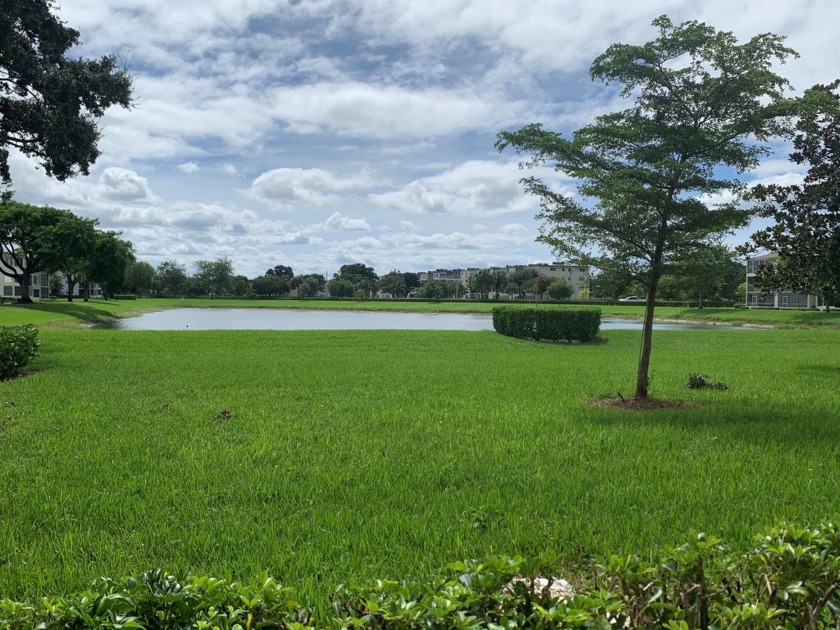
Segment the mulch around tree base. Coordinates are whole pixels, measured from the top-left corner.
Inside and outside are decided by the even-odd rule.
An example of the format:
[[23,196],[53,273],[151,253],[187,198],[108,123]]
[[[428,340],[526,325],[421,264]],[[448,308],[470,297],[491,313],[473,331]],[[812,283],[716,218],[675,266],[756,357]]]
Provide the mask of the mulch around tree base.
[[649,398],[638,398],[634,397],[614,398],[611,397],[592,400],[592,402],[598,406],[606,408],[610,408],[623,409],[635,411],[644,411],[660,409],[689,409],[697,407],[696,404],[683,401]]

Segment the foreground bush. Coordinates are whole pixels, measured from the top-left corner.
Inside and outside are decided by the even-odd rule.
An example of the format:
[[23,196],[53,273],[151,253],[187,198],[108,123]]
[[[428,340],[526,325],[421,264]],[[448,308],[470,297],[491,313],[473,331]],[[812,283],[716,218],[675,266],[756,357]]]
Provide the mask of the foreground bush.
[[[718,539],[702,534],[655,562],[616,556],[593,565],[576,576],[575,593],[558,593],[543,576],[541,563],[520,558],[452,563],[442,577],[429,581],[402,581],[380,580],[365,589],[338,588],[333,595],[333,620],[317,627],[418,629],[423,628],[593,628],[659,628],[670,630],[737,628],[827,629],[840,627],[840,528],[833,522],[811,529],[782,523],[757,536],[755,549],[744,555],[729,554]],[[158,570],[142,574],[138,579],[99,580],[90,591],[75,596],[44,598],[28,604],[0,599],[0,628],[311,628],[309,611],[287,597],[289,592],[265,574],[248,586],[208,577],[175,577]]]
[[0,381],[18,376],[21,372],[37,354],[39,343],[37,329],[31,325],[21,325],[17,326],[0,326]]
[[565,341],[589,341],[595,338],[599,331],[601,316],[600,309],[524,309],[508,307],[497,307],[492,310],[494,330],[501,334],[518,338],[538,340]]
[[309,612],[288,597],[288,589],[283,588],[272,578],[264,575],[250,585],[244,585],[210,577],[188,576],[180,578],[156,569],[134,578],[116,580],[101,578],[86,592],[66,597],[48,597],[27,604],[0,599],[0,628],[40,629],[79,628],[161,628],[307,628]]

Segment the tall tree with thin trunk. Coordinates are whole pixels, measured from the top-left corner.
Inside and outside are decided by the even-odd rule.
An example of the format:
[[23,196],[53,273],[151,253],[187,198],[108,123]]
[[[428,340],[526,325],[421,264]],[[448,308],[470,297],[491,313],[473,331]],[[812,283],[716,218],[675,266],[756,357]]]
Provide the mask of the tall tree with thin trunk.
[[[614,44],[594,60],[589,72],[593,79],[621,85],[620,97],[633,100],[630,108],[600,116],[567,139],[536,124],[498,134],[497,149],[511,148],[530,157],[522,166],[528,168],[547,163],[578,181],[578,196],[570,197],[534,176],[523,180],[526,190],[540,198],[543,225],[538,240],[552,246],[560,257],[604,270],[621,269],[641,279],[647,290],[642,342],[636,378],[636,398],[648,398],[654,310],[658,284],[674,256],[688,252],[748,222],[749,212],[736,204],[745,187],[737,175],[754,168],[769,151],[764,142],[787,131],[788,117],[796,102],[783,97],[789,82],[773,71],[773,65],[797,53],[784,45],[784,37],[763,33],[740,45],[732,34],[693,20],[675,26],[666,15],[652,21],[659,32],[657,39],[642,45]],[[713,204],[709,198],[719,195],[731,201]]]

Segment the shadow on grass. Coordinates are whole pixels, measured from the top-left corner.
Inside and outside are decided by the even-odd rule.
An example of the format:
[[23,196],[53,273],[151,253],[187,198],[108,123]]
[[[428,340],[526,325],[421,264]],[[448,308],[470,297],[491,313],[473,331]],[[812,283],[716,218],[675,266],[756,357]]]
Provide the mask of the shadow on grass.
[[779,406],[777,401],[767,401],[767,407],[762,407],[759,401],[750,402],[741,400],[726,401],[721,399],[704,401],[695,399],[689,403],[696,406],[679,409],[658,409],[642,411],[606,409],[593,417],[595,423],[613,427],[624,426],[631,428],[664,426],[677,430],[751,443],[770,443],[828,451],[836,451],[840,442],[840,417],[838,405],[826,400],[825,405],[795,403],[785,406]]
[[38,303],[23,305],[19,307],[28,310],[66,316],[83,323],[99,323],[110,322],[116,319],[116,315],[108,311],[99,310],[96,305],[92,305],[88,303],[66,302],[62,303]]

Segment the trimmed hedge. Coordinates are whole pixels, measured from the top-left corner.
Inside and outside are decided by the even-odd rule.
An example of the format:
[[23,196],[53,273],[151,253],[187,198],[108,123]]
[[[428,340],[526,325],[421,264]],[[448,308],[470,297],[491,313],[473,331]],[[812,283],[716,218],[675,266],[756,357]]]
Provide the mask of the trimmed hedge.
[[332,595],[332,614],[313,623],[310,611],[290,598],[290,592],[265,573],[246,585],[209,577],[170,575],[159,569],[119,580],[100,578],[88,592],[65,597],[45,597],[26,603],[0,598],[0,627],[20,629],[99,628],[226,628],[348,628],[417,630],[435,628],[491,629],[500,630],[519,628],[563,629],[658,628],[667,630],[767,628],[830,630],[840,626],[840,526],[829,521],[814,528],[781,523],[756,536],[754,549],[744,554],[729,552],[717,538],[702,533],[652,562],[629,556],[615,556],[576,569],[574,583],[556,589],[541,560],[493,558],[481,563],[471,560],[451,564],[443,575],[429,580],[378,580],[363,589],[339,587]]
[[137,295],[133,294],[116,294],[112,296],[114,300],[137,300]]
[[21,372],[37,354],[40,343],[38,339],[37,329],[31,325],[18,325],[16,326],[0,326],[0,380],[5,380],[18,376]]
[[597,309],[527,309],[507,307],[495,307],[492,312],[494,329],[500,334],[524,339],[562,341],[589,341],[598,336],[602,313]]

